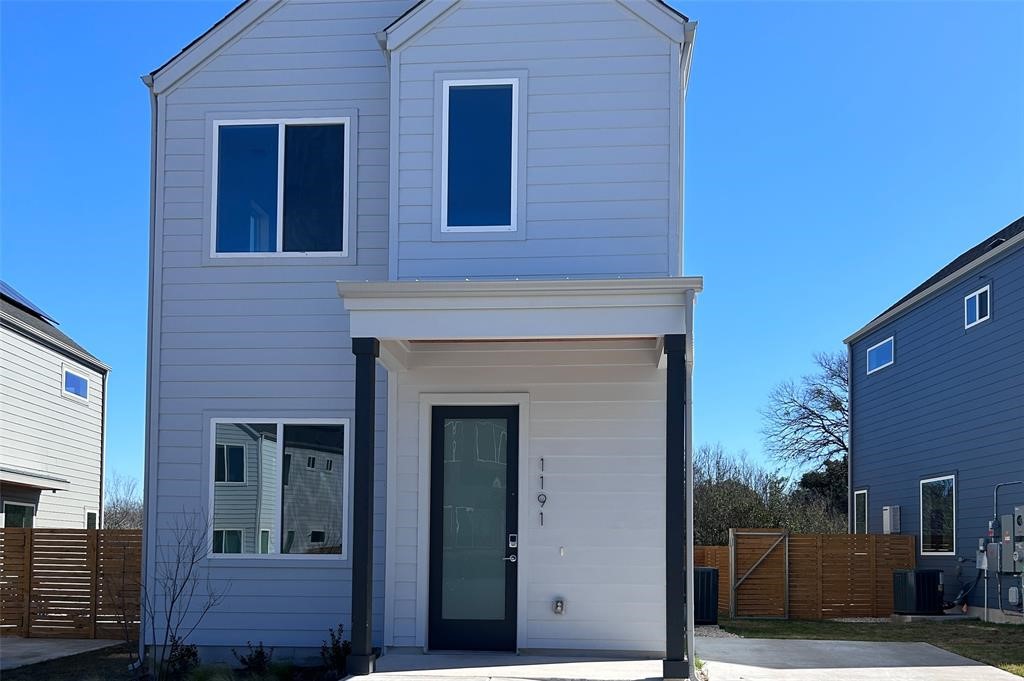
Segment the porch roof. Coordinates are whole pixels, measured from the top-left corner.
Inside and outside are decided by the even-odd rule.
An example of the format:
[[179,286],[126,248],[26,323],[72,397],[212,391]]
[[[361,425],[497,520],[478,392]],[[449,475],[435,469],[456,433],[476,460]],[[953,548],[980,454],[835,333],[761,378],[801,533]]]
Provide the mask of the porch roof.
[[44,473],[6,466],[1,466],[0,471],[0,482],[43,490],[59,491],[69,489],[70,481],[64,478]]
[[669,334],[688,334],[694,297],[703,287],[702,277],[668,277],[652,279],[541,280],[390,281],[361,283],[338,282],[337,290],[350,314],[350,333],[353,338],[376,338],[380,340],[530,340],[659,337]]

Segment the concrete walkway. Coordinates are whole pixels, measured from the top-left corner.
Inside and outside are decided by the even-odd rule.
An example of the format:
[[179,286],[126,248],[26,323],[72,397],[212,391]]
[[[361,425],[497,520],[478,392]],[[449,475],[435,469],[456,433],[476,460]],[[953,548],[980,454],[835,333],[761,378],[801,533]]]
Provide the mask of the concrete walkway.
[[123,642],[116,640],[94,639],[25,638],[5,636],[0,638],[0,670],[10,670],[15,668],[117,645]]
[[1019,677],[924,643],[904,643],[755,639],[699,639],[695,643],[697,657],[705,662],[709,681],[963,681],[1020,681]]
[[440,681],[444,679],[463,681],[493,679],[528,679],[560,681],[636,681],[661,678],[662,662],[656,659],[631,659],[627,658],[488,654],[417,654],[391,653],[379,659],[376,673],[370,677],[372,681],[413,681],[417,679],[428,681]]

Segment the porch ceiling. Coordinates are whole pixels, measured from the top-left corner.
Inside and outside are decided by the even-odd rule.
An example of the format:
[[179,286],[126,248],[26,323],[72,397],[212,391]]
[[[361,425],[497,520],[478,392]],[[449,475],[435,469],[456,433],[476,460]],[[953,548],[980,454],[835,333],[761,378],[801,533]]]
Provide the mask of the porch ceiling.
[[703,280],[697,276],[676,278],[596,280],[435,281],[394,281],[367,283],[338,282],[337,289],[350,315],[350,333],[353,338],[368,337],[388,341],[492,341],[614,339],[656,338],[669,334],[687,334],[695,295],[702,290]]

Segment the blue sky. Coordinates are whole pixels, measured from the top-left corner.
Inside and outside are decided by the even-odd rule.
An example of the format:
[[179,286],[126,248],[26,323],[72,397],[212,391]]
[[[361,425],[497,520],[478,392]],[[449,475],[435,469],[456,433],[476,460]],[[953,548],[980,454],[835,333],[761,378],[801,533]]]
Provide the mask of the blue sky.
[[[1024,3],[761,2],[675,3],[699,25],[687,113],[686,272],[705,276],[706,291],[698,301],[694,398],[695,439],[760,454],[760,410],[773,384],[809,371],[813,352],[842,349],[842,339],[966,248],[1024,213]],[[147,91],[139,80],[229,11],[235,2],[0,2],[0,275],[59,320],[62,328],[114,368],[110,381],[107,468],[140,478],[144,444],[150,111]]]

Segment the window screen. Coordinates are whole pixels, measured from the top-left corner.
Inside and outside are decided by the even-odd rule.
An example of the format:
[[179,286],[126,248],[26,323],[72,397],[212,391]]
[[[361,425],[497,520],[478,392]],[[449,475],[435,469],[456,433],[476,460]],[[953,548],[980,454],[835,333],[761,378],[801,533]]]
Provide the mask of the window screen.
[[64,370],[64,391],[84,399],[88,399],[88,392],[89,384],[88,379],[68,370]]
[[271,252],[277,250],[278,125],[232,125],[219,127],[218,155],[216,251],[222,253]]

